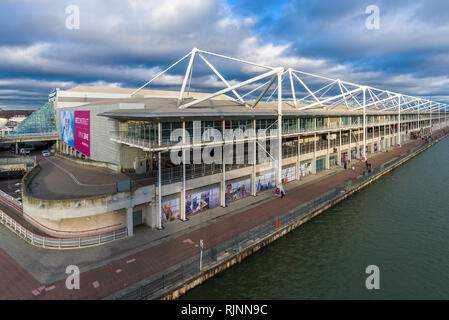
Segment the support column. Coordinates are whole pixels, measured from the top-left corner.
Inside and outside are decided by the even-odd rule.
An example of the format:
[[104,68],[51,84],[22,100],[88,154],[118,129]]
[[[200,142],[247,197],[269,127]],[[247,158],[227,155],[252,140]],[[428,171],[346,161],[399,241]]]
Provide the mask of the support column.
[[[224,141],[222,149],[222,178],[220,182],[220,206],[222,207],[226,207],[225,195],[226,189],[226,183],[225,185],[226,177],[226,165],[225,161],[226,157],[225,156],[226,149],[225,138],[225,134],[223,135],[223,139]],[[222,120],[222,131],[225,133],[225,125],[225,120]]]
[[398,130],[397,139],[398,137],[397,147],[401,147],[401,96],[399,95],[398,99],[399,103],[398,108]]
[[283,71],[277,74],[278,82],[278,149],[278,156],[277,181],[276,181],[279,186],[282,184],[282,161],[283,163],[282,154],[282,75]]
[[[162,220],[163,215],[162,208],[162,190],[161,169],[162,171],[161,164],[161,153],[159,150],[158,155],[158,210],[159,216],[157,222],[157,229],[159,230],[163,229]],[[161,124],[159,121],[158,126],[158,144],[160,147],[162,140],[162,135]]]
[[314,152],[313,157],[312,170],[313,174],[314,174],[318,173],[316,171],[316,134],[314,134]]
[[131,207],[126,209],[127,211],[126,222],[127,220],[127,233],[128,237],[134,236],[133,235],[133,208]]
[[349,146],[348,159],[349,157],[348,161],[351,162],[352,160],[352,144],[351,146],[352,142],[352,131],[353,130],[349,129]]
[[[187,142],[186,139],[186,130],[185,121],[182,122],[183,130],[183,135],[182,140],[183,138],[182,159],[182,170],[183,174],[182,181],[182,185],[180,195],[180,206],[181,204],[180,213],[180,220],[185,221],[187,220],[186,215],[186,210],[185,212],[186,206],[185,207],[186,191],[186,153],[187,151],[185,147]],[[190,152],[190,147],[188,151]]]
[[256,180],[257,174],[256,169],[257,171],[257,140],[256,125],[256,121],[254,118],[253,123],[254,140],[253,145],[253,161],[252,180],[251,178],[252,184],[252,195],[255,196],[257,195],[256,184]]
[[337,158],[338,164],[340,166],[342,166],[341,160],[342,150],[342,132],[340,129],[339,136],[339,150]]
[[[417,128],[420,132],[421,130],[421,124],[419,122],[419,111],[420,105],[418,105],[418,128]],[[421,132],[420,135],[421,137]]]
[[[300,135],[298,135],[297,140],[298,138],[297,147],[297,158],[296,173],[296,180],[300,180],[301,178],[300,172],[301,164],[301,150],[300,139]],[[299,122],[299,119],[298,120]]]
[[330,168],[330,134],[328,131],[327,136],[327,145],[326,162],[326,169],[329,170]]
[[430,103],[430,136],[432,133],[432,103]]
[[362,157],[362,161],[366,161],[367,160],[366,151],[366,135],[367,131],[366,126],[366,88],[363,88],[363,146]]
[[360,144],[361,139],[360,134],[360,127],[358,127],[358,134],[357,132],[358,137],[356,145],[356,158],[358,159],[362,157],[363,153],[362,151],[362,154],[359,154]]

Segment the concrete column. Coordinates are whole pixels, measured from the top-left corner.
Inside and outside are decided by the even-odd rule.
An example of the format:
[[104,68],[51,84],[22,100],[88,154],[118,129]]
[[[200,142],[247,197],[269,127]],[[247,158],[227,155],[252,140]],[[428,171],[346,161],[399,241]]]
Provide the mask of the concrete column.
[[316,134],[314,134],[314,150],[312,166],[312,173],[315,174],[316,174]]
[[337,159],[339,167],[340,166],[342,166],[341,160],[342,150],[342,132],[340,129],[339,136],[339,147]]
[[354,134],[354,135],[356,138],[355,148],[356,150],[356,159],[360,159],[359,152],[360,135],[360,131],[358,130],[361,128],[357,128],[357,134]]
[[[161,169],[162,171],[161,164],[161,152],[158,152],[158,212],[157,229],[163,229],[162,220],[162,214],[163,216],[162,207],[162,184]],[[158,145],[162,145],[162,127],[160,121],[158,124]]]
[[349,129],[349,146],[348,159],[349,157],[348,161],[351,162],[352,160],[352,131],[353,130]]
[[401,106],[400,108],[401,102],[401,96],[398,97],[399,102],[398,113],[398,133],[397,135],[398,139],[397,146],[400,147],[401,145]]
[[128,237],[134,236],[133,235],[133,208],[131,207],[126,209],[127,211],[126,222],[127,220],[127,231]]
[[328,144],[327,145],[326,162],[326,168],[327,170],[330,169],[330,134],[328,131],[327,136],[327,140]]
[[363,92],[363,144],[362,157],[362,161],[366,161],[367,157],[366,156],[366,136],[367,132],[366,123],[366,90],[364,87]]
[[257,167],[257,138],[256,125],[256,121],[254,118],[253,123],[254,138],[253,147],[253,160],[252,177],[251,182],[252,180],[252,195],[255,196],[257,195],[256,187],[256,183],[257,171],[256,173]]
[[[225,143],[223,143],[222,152],[222,178],[220,182],[220,206],[225,207],[226,207],[225,195],[226,189],[226,173],[225,154],[226,149],[225,147]],[[223,134],[225,131],[225,120],[223,120],[222,123],[222,128]],[[225,137],[224,133],[223,135],[223,139]]]
[[278,82],[278,87],[277,85],[278,93],[278,147],[278,152],[277,159],[278,157],[277,178],[276,182],[279,187],[282,183],[282,166],[283,162],[282,153],[282,72],[281,72],[277,74]]
[[161,171],[161,152],[158,152],[158,212],[157,229],[159,229],[159,230],[163,228],[162,223],[162,214],[163,216],[162,207],[162,190]]
[[[184,221],[188,220],[186,218],[185,206],[186,190],[186,154],[187,150],[183,146],[182,153],[182,170],[183,174],[182,181],[182,185],[180,195],[180,220]],[[184,146],[187,144],[186,135],[186,130],[185,121],[182,122],[183,130],[183,138],[182,136]],[[188,151],[190,152],[190,147]]]
[[300,173],[301,157],[301,150],[300,139],[300,135],[298,135],[297,150],[297,154],[296,171],[296,180],[300,180]]

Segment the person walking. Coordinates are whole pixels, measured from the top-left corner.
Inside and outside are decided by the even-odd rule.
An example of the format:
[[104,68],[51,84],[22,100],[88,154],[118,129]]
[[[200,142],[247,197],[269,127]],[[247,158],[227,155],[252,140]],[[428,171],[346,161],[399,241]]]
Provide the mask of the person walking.
[[285,196],[285,192],[282,184],[279,186],[281,198],[283,198]]

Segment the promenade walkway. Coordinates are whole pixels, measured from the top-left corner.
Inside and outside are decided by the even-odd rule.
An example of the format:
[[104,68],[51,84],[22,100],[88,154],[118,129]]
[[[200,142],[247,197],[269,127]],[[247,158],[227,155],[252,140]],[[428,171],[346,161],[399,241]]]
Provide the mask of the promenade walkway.
[[[217,208],[214,221],[203,222],[198,218],[197,225],[185,227],[181,224],[169,226],[158,234],[159,238],[154,238],[153,244],[140,250],[129,251],[129,254],[81,273],[81,290],[68,290],[65,286],[65,278],[44,286],[24,269],[20,267],[16,261],[3,251],[0,251],[0,271],[2,275],[0,282],[0,299],[98,299],[107,297],[129,286],[161,272],[198,254],[199,250],[198,246],[199,240],[203,239],[206,247],[211,247],[254,227],[262,224],[295,208],[313,199],[343,183],[359,175],[365,170],[364,163],[356,162],[356,171],[337,169],[334,174],[329,171],[298,184],[294,182],[285,185],[286,197],[282,199],[275,197],[272,192],[259,197],[240,200],[241,205],[245,200],[251,204],[244,208],[240,205],[233,210],[233,204],[227,209]],[[388,151],[375,154],[367,158],[374,168],[420,145],[422,141],[412,141],[399,148],[393,148]]]

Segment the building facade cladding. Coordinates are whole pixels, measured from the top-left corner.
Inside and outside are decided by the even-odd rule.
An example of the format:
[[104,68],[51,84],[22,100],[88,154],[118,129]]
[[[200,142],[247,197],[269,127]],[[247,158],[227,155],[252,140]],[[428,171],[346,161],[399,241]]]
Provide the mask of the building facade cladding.
[[110,140],[110,133],[119,130],[119,123],[113,119],[97,116],[100,113],[109,111],[117,108],[117,104],[95,105],[81,106],[66,108],[58,108],[56,111],[57,126],[59,135],[61,135],[61,128],[60,124],[61,118],[61,112],[66,110],[75,111],[90,111],[90,159],[96,161],[114,164],[120,166],[124,164],[132,168],[134,159],[134,156],[131,161],[129,158],[134,155],[135,157],[143,153],[137,150],[118,144]]

